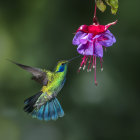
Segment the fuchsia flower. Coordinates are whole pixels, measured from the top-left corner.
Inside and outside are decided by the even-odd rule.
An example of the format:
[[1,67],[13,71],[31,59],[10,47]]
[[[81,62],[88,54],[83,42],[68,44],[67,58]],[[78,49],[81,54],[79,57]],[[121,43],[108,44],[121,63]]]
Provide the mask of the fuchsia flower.
[[[86,63],[89,62],[87,70],[88,72],[91,71],[91,68],[94,68],[95,75],[94,76],[95,80],[95,84],[97,85],[96,76],[96,57],[99,57],[100,59],[101,67],[101,71],[103,71],[102,65],[103,57],[103,46],[106,48],[112,46],[116,41],[115,37],[114,36],[108,29],[110,26],[116,24],[116,22],[111,23],[107,25],[99,25],[98,22],[96,22],[92,25],[84,25],[80,26],[75,35],[73,39],[73,45],[77,45],[78,46],[77,49],[78,53],[84,56],[80,65],[79,70],[80,71],[83,66],[83,71],[86,67]],[[93,19],[96,20],[96,17]]]

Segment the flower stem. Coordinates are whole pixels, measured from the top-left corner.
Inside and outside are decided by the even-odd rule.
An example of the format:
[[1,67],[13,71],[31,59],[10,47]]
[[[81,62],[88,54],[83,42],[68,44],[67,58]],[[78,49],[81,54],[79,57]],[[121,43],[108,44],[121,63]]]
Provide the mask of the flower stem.
[[97,7],[96,4],[96,0],[95,1],[95,5],[94,14],[94,18],[96,18],[96,11]]
[[96,4],[96,0],[95,1],[95,7],[94,11],[93,24],[95,25],[99,25],[99,24],[96,14],[97,7]]

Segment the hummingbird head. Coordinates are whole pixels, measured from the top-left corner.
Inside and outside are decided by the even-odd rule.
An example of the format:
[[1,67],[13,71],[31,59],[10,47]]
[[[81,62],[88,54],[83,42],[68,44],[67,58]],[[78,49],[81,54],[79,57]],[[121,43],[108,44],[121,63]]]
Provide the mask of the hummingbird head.
[[59,72],[63,72],[67,69],[68,63],[70,61],[66,60],[61,60],[63,61],[58,61],[56,68],[56,70],[54,71]]
[[63,60],[58,62],[56,68],[55,72],[65,72],[63,71],[67,70],[68,63],[75,59],[80,57],[81,56],[77,56],[69,60]]

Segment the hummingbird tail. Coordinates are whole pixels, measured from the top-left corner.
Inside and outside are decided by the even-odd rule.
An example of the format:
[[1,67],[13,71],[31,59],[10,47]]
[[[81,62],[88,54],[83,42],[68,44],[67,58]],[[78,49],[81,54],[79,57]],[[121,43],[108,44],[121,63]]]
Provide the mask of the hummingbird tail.
[[43,92],[40,92],[30,97],[24,101],[25,106],[24,107],[24,111],[28,113],[30,113],[35,109],[34,104],[35,104],[37,100],[40,96],[42,93]]
[[57,117],[62,117],[64,116],[64,112],[57,98],[56,97],[52,99],[49,101],[45,103],[47,104],[42,105],[38,110],[37,108],[33,110],[33,112],[31,114],[33,118],[36,118],[40,120],[43,120],[47,121],[52,120],[56,120],[59,118]]

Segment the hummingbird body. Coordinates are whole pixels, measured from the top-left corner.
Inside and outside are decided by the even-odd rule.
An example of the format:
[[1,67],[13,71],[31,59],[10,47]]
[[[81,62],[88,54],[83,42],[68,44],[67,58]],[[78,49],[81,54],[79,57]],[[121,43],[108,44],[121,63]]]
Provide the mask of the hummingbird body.
[[[36,103],[37,106],[39,106],[39,104],[43,104],[42,103],[47,101],[55,97],[56,97],[59,92],[63,87],[66,80],[67,67],[68,65],[67,61],[62,61],[58,62],[58,63],[54,72],[43,70],[45,71],[47,76],[48,76],[48,81],[47,85],[43,86],[41,90],[42,94],[38,99]],[[64,65],[61,65],[62,64]]]
[[63,60],[58,62],[56,66],[54,71],[52,72],[48,70],[43,70],[41,69],[28,66],[17,63],[10,60],[10,61],[23,69],[31,73],[32,75],[32,80],[34,80],[41,84],[42,86],[41,91],[36,94],[30,97],[24,101],[25,106],[24,107],[24,111],[30,114],[31,114],[32,117],[41,120],[49,121],[50,120],[56,120],[60,117],[62,117],[64,116],[64,112],[57,98],[56,97],[59,92],[62,88],[63,87],[66,80],[66,75],[67,71],[68,63],[76,58],[80,57],[81,56],[76,56],[78,57],[75,57],[70,60]]
[[66,80],[66,76],[68,64],[69,61],[65,60],[58,62],[54,72],[48,71],[49,70],[44,70],[37,68],[32,67],[23,65],[12,61],[11,62],[15,64],[25,70],[29,72],[33,75],[32,79],[42,84],[43,86],[40,92],[30,97],[24,101],[25,106],[24,107],[24,111],[30,114],[34,118],[36,118],[40,120],[46,120],[44,121],[55,120],[59,118],[57,117],[62,117],[64,116],[64,112],[59,102],[56,97],[59,92],[62,88],[63,87]]

